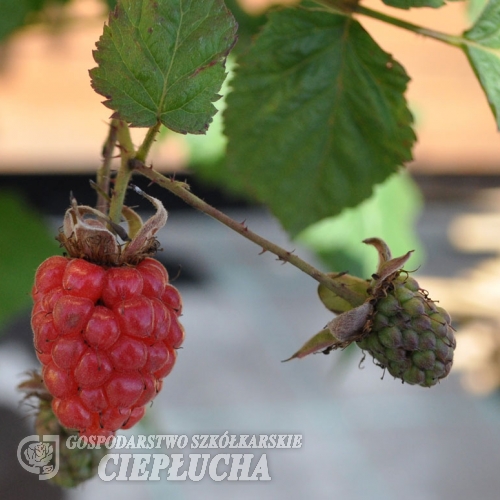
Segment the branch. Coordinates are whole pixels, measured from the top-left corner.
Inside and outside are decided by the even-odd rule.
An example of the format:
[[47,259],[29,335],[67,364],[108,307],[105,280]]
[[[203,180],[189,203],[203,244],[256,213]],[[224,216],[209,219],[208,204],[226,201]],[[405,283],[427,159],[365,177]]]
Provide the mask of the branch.
[[445,43],[452,46],[461,47],[466,40],[464,38],[429,29],[371,9],[357,4],[355,1],[343,0],[315,0],[315,2],[325,7],[331,12],[350,17],[354,13],[363,15],[407,30]]
[[[251,231],[244,223],[237,222],[225,214],[205,202],[189,191],[189,187],[186,183],[180,182],[164,176],[151,168],[144,165],[141,161],[134,160],[134,171],[141,174],[180,198],[189,205],[215,219],[259,246],[265,251],[272,253],[280,260],[291,264],[331,290],[347,301],[355,303],[359,298],[357,294],[337,281],[333,278],[320,271],[291,252],[284,249]],[[339,273],[338,276],[342,275],[344,273]]]
[[97,171],[96,182],[97,199],[96,208],[104,214],[108,214],[109,203],[108,192],[109,194],[110,176],[110,169],[117,138],[117,128],[116,123],[113,119],[109,127],[108,135],[102,149],[103,162],[101,166]]

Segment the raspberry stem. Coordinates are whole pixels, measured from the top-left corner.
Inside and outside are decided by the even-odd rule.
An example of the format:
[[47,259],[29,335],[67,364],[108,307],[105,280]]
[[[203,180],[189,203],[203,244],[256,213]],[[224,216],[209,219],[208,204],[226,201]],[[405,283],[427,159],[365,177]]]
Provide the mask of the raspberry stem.
[[97,198],[96,209],[107,215],[109,207],[109,200],[105,195],[109,194],[110,174],[111,163],[117,139],[117,127],[116,120],[112,120],[109,129],[108,135],[102,149],[103,162],[97,173],[96,181],[97,185]]
[[456,36],[430,29],[406,21],[360,5],[356,0],[314,0],[316,3],[326,7],[328,11],[345,16],[351,17],[353,13],[363,15],[424,36],[440,41],[452,46],[459,47],[472,43],[465,38],[460,36]]
[[113,119],[110,127],[116,127],[116,133],[120,148],[121,164],[116,177],[109,210],[109,216],[112,222],[119,223],[121,219],[122,210],[129,182],[133,172],[133,168],[130,161],[134,158],[136,153],[132,141],[128,125],[122,121]]
[[[180,198],[189,205],[215,219],[259,246],[265,251],[272,253],[278,257],[279,261],[288,262],[314,279],[328,288],[347,301],[354,303],[359,298],[357,294],[338,281],[322,272],[293,253],[282,248],[250,230],[245,224],[236,221],[214,207],[208,204],[189,191],[187,183],[176,181],[161,174],[139,161],[134,161],[134,170],[164,188],[168,190]],[[342,275],[344,273],[339,273],[338,276]]]
[[334,278],[345,274],[340,272],[335,276],[325,274],[290,251],[286,250],[248,229],[247,225],[236,221],[191,193],[187,184],[166,177],[145,165],[146,158],[158,132],[161,124],[159,123],[149,129],[141,146],[136,153],[132,143],[128,126],[124,121],[113,120],[110,127],[116,127],[116,132],[121,151],[121,165],[117,175],[109,212],[110,219],[119,224],[126,191],[133,172],[139,173],[171,192],[196,209],[206,214],[230,228],[262,248],[263,252],[268,251],[278,257],[282,262],[288,262],[314,279],[350,303],[358,303],[359,295]]
[[[161,126],[160,122],[149,128],[143,142],[137,151],[135,149],[133,145],[128,124],[117,119],[113,119],[110,125],[110,130],[103,149],[103,155],[105,159],[104,165],[98,172],[97,183],[99,188],[106,193],[109,191],[109,164],[116,139],[119,143],[121,163],[116,178],[109,208],[109,216],[112,222],[116,223],[120,223],[125,198],[129,183],[133,174],[135,161],[144,162],[146,159],[150,149]],[[101,194],[98,198],[98,207],[107,208],[107,201]]]
[[145,162],[150,149],[152,145],[161,126],[161,122],[159,122],[151,128],[149,128],[147,133],[142,144],[138,150],[135,156],[136,159],[142,162]]

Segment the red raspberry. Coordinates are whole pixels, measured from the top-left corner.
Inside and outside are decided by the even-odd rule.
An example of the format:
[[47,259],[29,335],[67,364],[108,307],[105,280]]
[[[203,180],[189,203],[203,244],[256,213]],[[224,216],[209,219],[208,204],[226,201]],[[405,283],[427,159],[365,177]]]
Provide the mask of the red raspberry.
[[36,273],[32,294],[35,302],[32,315],[35,349],[42,365],[45,385],[54,398],[52,402],[53,411],[63,426],[78,430],[83,437],[94,435],[109,436],[119,429],[129,429],[144,416],[145,407],[161,389],[163,379],[173,368],[176,358],[176,350],[183,343],[184,331],[178,319],[183,304],[177,290],[168,283],[168,274],[159,262],[149,257],[142,260],[137,266],[123,265],[118,267],[102,266],[83,259],[54,256],[48,259],[40,265]]

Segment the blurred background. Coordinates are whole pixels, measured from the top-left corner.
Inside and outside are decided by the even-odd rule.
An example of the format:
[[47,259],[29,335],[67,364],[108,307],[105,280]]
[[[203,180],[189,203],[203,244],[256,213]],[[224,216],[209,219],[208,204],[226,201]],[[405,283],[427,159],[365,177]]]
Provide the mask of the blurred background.
[[[303,434],[303,447],[298,450],[267,450],[271,481],[259,483],[196,482],[106,483],[96,478],[69,492],[45,484],[21,468],[15,457],[18,441],[33,432],[30,408],[22,404],[15,388],[26,371],[38,367],[31,343],[29,294],[35,269],[44,258],[60,251],[54,239],[72,191],[81,204],[95,203],[89,183],[100,163],[100,149],[106,135],[109,112],[89,85],[88,70],[95,65],[91,52],[101,32],[110,1],[88,0],[40,2],[37,12],[21,12],[31,24],[19,30],[0,23],[0,311],[0,491],[7,500],[31,498],[99,499],[111,494],[127,498],[218,499],[342,498],[347,499],[497,499],[500,494],[500,307],[500,141],[487,100],[461,51],[370,20],[359,19],[381,46],[403,64],[412,78],[407,96],[416,119],[418,142],[409,168],[377,188],[373,197],[358,207],[306,230],[293,243],[266,210],[222,191],[209,182],[211,169],[225,154],[220,114],[205,137],[187,137],[165,132],[150,157],[156,169],[187,179],[195,193],[267,238],[290,249],[324,270],[347,270],[367,278],[374,270],[376,253],[359,242],[369,236],[383,237],[398,255],[414,248],[416,256],[410,264],[423,288],[452,314],[457,334],[456,361],[450,377],[431,389],[403,385],[366,360],[359,366],[361,351],[352,349],[280,364],[332,318],[316,297],[316,283],[291,266],[278,264],[274,258],[211,219],[190,209],[168,193],[137,178],[137,184],[164,202],[170,219],[160,238],[164,251],[159,254],[183,296],[186,340],[175,368],[142,423],[127,434]],[[481,3],[453,3],[439,10],[396,11],[397,17],[454,34],[468,28]],[[239,51],[262,24],[267,0],[227,1],[238,17],[240,31]],[[149,208],[141,199],[130,199],[148,215]],[[391,10],[372,0],[366,4],[381,11]],[[12,10],[30,2],[7,2]]]

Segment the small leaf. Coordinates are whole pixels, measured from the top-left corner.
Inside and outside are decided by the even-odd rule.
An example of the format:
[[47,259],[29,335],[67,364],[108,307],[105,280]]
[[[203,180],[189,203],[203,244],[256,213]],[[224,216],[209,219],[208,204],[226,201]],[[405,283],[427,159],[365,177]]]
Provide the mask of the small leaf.
[[228,95],[225,116],[225,131],[228,137],[227,164],[228,177],[236,177],[245,192],[269,206],[287,230],[294,234],[323,218],[337,214],[346,207],[355,206],[370,195],[374,184],[382,181],[411,158],[411,150],[415,137],[411,127],[412,117],[404,97],[408,78],[402,66],[381,49],[357,21],[339,15],[295,9],[287,9],[270,14],[269,21],[251,49],[239,59],[239,66],[232,84],[234,90]]
[[[369,283],[365,280],[348,274],[344,274],[334,279],[359,295],[359,300],[353,303],[351,303],[340,297],[334,292],[322,284],[318,285],[318,294],[320,299],[327,309],[337,314],[342,313],[360,305],[368,298],[367,290]],[[335,273],[328,273],[329,276],[334,277]]]
[[151,127],[159,122],[179,133],[205,133],[216,111],[213,102],[219,98],[218,92],[225,78],[225,60],[236,40],[236,24],[232,15],[221,0],[191,2],[186,0],[121,0],[110,15],[109,22],[98,42],[94,57],[99,66],[90,71],[93,88],[100,94],[106,97],[105,105],[116,112],[114,116],[138,127]]
[[497,123],[497,128],[500,128],[500,9],[500,0],[490,0],[479,17],[471,28],[463,34],[465,41],[463,48],[474,70],[488,99],[491,108]]
[[287,359],[283,360],[284,363],[293,359],[299,359],[304,357],[312,353],[324,350],[338,342],[338,340],[332,334],[329,329],[324,329],[315,335],[309,340],[295,353],[291,357]]
[[122,254],[122,258],[126,261],[133,258],[133,256],[142,252],[144,248],[148,246],[148,242],[152,241],[157,232],[166,224],[168,217],[168,213],[161,201],[156,198],[150,196],[136,186],[130,185],[132,189],[152,203],[156,209],[156,213],[152,216],[143,224],[138,229],[133,238],[127,245]]

